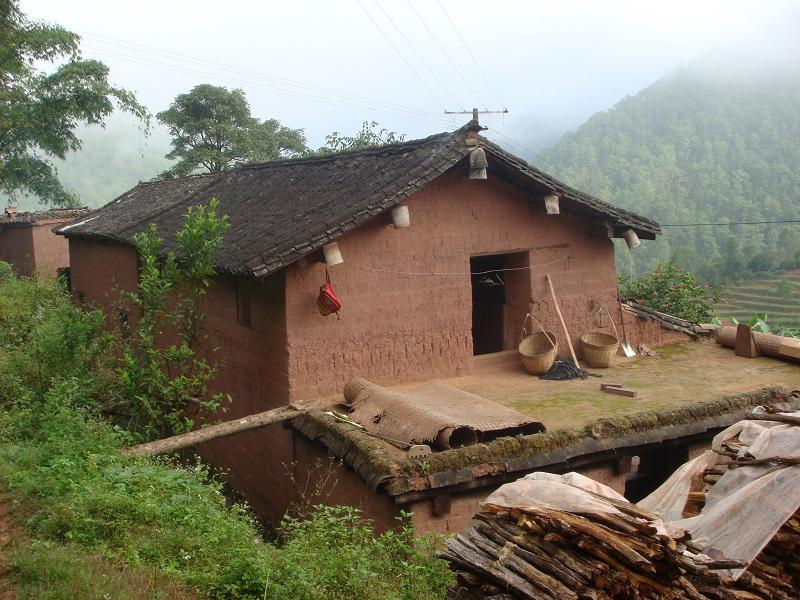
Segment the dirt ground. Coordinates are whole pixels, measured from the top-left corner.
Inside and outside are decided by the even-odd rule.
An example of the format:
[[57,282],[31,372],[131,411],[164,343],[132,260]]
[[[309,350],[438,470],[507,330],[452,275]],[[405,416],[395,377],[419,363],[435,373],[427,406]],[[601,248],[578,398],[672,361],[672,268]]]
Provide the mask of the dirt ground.
[[[525,372],[515,351],[476,358],[476,366],[472,375],[442,380],[449,384],[516,409],[544,423],[548,430],[581,426],[602,417],[612,417],[648,410],[656,410],[758,389],[769,386],[782,386],[791,390],[800,388],[800,364],[769,358],[748,359],[735,356],[733,350],[722,347],[711,341],[681,343],[655,349],[656,356],[650,358],[639,356],[629,359],[618,355],[613,366],[607,369],[587,369],[600,376],[584,380],[562,381],[544,381]],[[602,382],[619,384],[639,391],[637,399],[602,393],[599,388]]]

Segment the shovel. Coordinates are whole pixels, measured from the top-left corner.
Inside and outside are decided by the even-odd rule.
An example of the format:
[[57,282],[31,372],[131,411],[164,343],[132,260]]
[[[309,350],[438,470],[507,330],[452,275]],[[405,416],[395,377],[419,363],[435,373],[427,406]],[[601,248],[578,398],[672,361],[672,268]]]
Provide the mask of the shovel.
[[636,352],[632,347],[629,341],[624,320],[624,316],[621,303],[621,298],[618,289],[618,304],[620,315],[620,319],[622,327],[623,333],[623,342],[621,343],[621,347],[625,356],[629,358],[636,356]]

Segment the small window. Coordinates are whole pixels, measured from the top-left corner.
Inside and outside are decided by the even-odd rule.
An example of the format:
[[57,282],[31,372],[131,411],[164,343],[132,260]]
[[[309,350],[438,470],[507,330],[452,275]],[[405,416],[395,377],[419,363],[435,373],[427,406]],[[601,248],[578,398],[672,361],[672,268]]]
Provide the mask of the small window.
[[251,286],[249,281],[242,279],[237,279],[236,288],[237,314],[237,320],[241,325],[249,327],[251,326]]

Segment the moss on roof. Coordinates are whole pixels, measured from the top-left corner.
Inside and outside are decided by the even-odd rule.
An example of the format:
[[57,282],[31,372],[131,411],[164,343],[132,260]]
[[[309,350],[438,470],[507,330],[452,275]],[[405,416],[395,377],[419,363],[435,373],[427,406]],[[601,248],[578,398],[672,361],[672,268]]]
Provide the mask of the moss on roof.
[[[516,437],[502,437],[487,443],[434,453],[421,460],[408,459],[404,452],[379,439],[368,435],[352,426],[337,422],[322,411],[311,412],[293,421],[293,425],[313,440],[320,440],[334,454],[353,467],[365,481],[380,482],[399,480],[392,487],[395,493],[429,487],[431,478],[440,473],[471,469],[474,479],[484,474],[517,470],[515,464],[521,467],[525,459],[538,458],[538,464],[546,465],[551,457],[553,464],[591,452],[592,448],[607,449],[642,444],[642,434],[666,433],[665,438],[669,439],[670,428],[702,423],[707,420],[725,416],[730,423],[740,419],[753,406],[787,401],[790,396],[786,388],[772,387],[759,390],[662,410],[645,411],[622,417],[600,419],[583,427]],[[717,423],[707,428],[719,427],[725,425]],[[495,470],[486,465],[497,465]]]

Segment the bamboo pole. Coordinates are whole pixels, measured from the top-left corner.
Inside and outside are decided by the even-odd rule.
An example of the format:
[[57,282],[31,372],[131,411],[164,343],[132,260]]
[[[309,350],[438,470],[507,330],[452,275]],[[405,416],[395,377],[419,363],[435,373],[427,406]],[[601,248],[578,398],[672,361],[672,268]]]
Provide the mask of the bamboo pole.
[[551,297],[554,303],[555,309],[565,335],[570,354],[574,363],[577,368],[580,368],[570,337],[569,331],[568,331],[560,309],[558,301],[556,297],[553,285],[549,274],[545,275],[547,281]]
[[271,424],[292,419],[304,414],[304,411],[294,409],[290,406],[283,406],[271,410],[251,415],[232,421],[225,422],[194,431],[127,448],[122,453],[128,456],[153,456],[167,453],[245,431],[263,427]]

